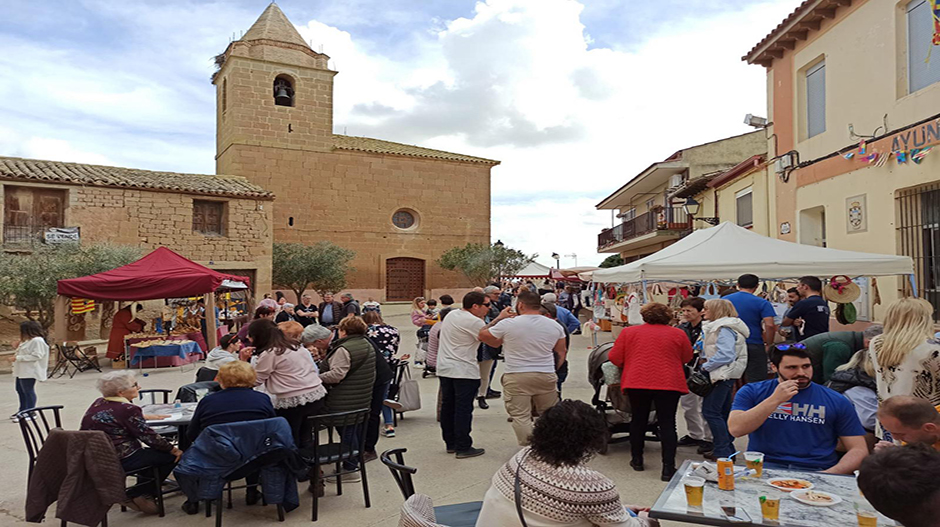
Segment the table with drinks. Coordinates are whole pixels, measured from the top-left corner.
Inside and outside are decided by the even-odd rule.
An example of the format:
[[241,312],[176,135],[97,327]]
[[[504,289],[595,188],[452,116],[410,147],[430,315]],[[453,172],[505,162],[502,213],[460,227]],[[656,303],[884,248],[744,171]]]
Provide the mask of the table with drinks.
[[[730,460],[720,460],[717,467],[719,482],[711,482],[692,473],[699,463],[684,462],[657,500],[649,513],[652,518],[705,525],[726,526],[749,524],[782,527],[821,527],[857,525],[861,527],[896,526],[895,522],[876,512],[861,494],[853,476],[763,468],[763,454],[747,452],[747,470],[741,475],[743,466],[733,467]],[[809,504],[799,501],[796,497],[806,498],[806,492],[793,493],[771,486],[769,482],[780,478],[808,481],[814,494],[828,494],[832,500],[822,504]],[[739,475],[734,477],[736,467]]]

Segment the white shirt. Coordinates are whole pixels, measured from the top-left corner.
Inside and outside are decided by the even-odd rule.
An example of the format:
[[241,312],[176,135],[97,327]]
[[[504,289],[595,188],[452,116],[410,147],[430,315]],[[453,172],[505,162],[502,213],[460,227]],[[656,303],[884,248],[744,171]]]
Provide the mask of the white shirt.
[[502,339],[505,359],[505,373],[539,372],[544,373],[556,373],[555,360],[553,350],[557,342],[565,337],[564,330],[556,321],[542,315],[522,315],[509,319],[504,319],[488,330],[494,337]]
[[13,365],[13,372],[15,377],[24,379],[31,378],[42,382],[47,380],[47,374],[49,358],[49,346],[42,337],[35,337],[31,339],[20,343],[16,350],[15,361]]
[[438,377],[470,379],[480,379],[480,371],[477,359],[477,353],[480,343],[478,338],[479,332],[485,325],[484,321],[468,311],[461,309],[448,314],[444,321],[440,322],[441,327],[440,331],[436,373]]

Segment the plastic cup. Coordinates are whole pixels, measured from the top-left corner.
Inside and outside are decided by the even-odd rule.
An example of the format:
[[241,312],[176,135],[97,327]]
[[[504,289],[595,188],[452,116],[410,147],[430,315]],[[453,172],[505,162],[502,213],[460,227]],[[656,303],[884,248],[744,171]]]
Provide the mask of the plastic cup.
[[780,498],[778,497],[761,496],[760,498],[761,511],[762,515],[765,520],[775,521],[779,521],[780,503]]
[[755,471],[755,477],[760,478],[762,477],[762,473],[764,457],[764,454],[760,452],[755,452],[745,452],[744,455],[747,468]]
[[877,527],[878,519],[877,515],[874,511],[866,510],[856,510],[858,525],[860,527]]
[[682,479],[687,497],[687,502],[690,507],[702,507],[703,503],[704,488],[706,479],[693,476],[688,476]]

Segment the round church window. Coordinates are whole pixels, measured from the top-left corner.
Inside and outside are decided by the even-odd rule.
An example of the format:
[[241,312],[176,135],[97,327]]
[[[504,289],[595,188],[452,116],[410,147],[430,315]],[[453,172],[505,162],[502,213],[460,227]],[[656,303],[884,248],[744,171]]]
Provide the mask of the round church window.
[[415,218],[414,214],[406,210],[400,210],[395,212],[392,218],[392,223],[397,227],[401,229],[411,229],[415,224]]

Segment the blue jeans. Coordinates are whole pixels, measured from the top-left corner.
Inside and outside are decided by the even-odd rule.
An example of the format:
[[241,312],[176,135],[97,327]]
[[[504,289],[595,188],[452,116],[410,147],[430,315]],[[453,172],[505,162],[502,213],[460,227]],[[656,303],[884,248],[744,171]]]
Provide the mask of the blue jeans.
[[37,401],[37,397],[35,391],[35,387],[36,379],[32,378],[15,378],[15,387],[19,400],[19,411],[21,411],[36,407]]
[[[382,412],[383,420],[385,425],[393,425],[394,421],[393,409],[383,404],[382,407]],[[386,385],[385,392],[383,396],[383,402],[388,398],[388,394],[390,385],[390,383]]]
[[703,398],[702,414],[709,427],[713,437],[714,447],[714,456],[719,457],[726,457],[733,453],[732,446],[733,439],[729,432],[727,422],[730,413],[732,402],[731,394],[734,380],[724,380],[714,383],[713,391]]

